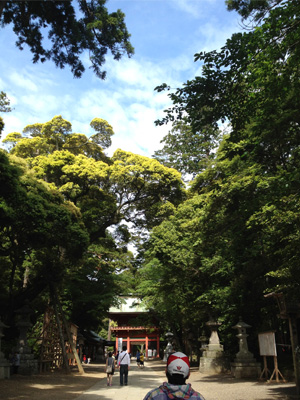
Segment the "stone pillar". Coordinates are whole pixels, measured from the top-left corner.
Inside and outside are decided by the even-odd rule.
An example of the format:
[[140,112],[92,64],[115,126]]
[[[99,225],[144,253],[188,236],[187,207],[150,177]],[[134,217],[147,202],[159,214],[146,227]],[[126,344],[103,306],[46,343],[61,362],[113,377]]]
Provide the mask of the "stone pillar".
[[0,317],[0,379],[6,379],[10,378],[10,363],[6,360],[2,351],[1,350],[1,341],[4,336],[3,331],[4,328],[9,328],[3,323],[2,322]]
[[28,345],[27,338],[27,333],[29,329],[32,325],[30,321],[30,316],[33,312],[27,301],[20,309],[16,311],[17,320],[16,325],[20,331],[19,338],[18,350],[20,354],[20,366],[18,372],[24,375],[29,375],[34,374],[38,372],[38,361],[34,359],[34,355],[31,353],[31,349]]
[[227,358],[224,353],[223,347],[220,343],[218,333],[218,327],[222,324],[216,321],[210,320],[205,324],[210,328],[211,332],[210,336],[209,343],[203,350],[203,354],[200,358],[199,372],[206,374],[213,374],[226,372],[228,368],[228,362]]
[[231,372],[234,377],[239,379],[244,378],[259,378],[261,371],[260,363],[256,361],[253,355],[248,349],[248,345],[247,340],[248,334],[246,333],[246,329],[251,327],[251,326],[243,322],[240,316],[239,322],[232,328],[238,330],[237,336],[239,340],[239,352],[237,353],[233,363],[231,363]]
[[173,346],[171,342],[174,335],[170,332],[167,332],[165,336],[166,336],[168,342],[166,347],[164,351],[164,356],[163,361],[167,361],[168,358],[171,353],[173,353]]
[[200,337],[198,338],[198,342],[200,342],[200,347],[199,349],[202,353],[207,347],[207,343],[209,338],[206,336],[204,331],[202,331],[202,333]]

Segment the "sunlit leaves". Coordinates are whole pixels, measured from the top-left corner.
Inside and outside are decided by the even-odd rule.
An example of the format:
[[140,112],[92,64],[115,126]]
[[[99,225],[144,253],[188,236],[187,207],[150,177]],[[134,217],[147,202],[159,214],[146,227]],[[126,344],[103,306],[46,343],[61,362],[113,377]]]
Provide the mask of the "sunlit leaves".
[[111,136],[115,134],[114,133],[112,126],[106,121],[100,118],[95,118],[91,121],[90,126],[96,131],[96,135],[91,136],[92,141],[99,145],[104,149],[110,147],[112,142],[111,141]]

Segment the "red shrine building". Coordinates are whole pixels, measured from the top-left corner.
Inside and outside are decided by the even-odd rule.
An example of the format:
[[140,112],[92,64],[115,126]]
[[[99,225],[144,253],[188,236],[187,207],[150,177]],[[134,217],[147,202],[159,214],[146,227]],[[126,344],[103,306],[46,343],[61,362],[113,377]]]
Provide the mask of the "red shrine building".
[[136,355],[137,350],[143,351],[146,357],[159,357],[160,344],[159,337],[159,330],[149,312],[140,304],[140,300],[138,298],[128,297],[122,297],[122,304],[118,307],[111,307],[109,310],[109,315],[110,321],[108,330],[116,336],[116,351],[121,351],[123,345],[127,346],[127,350],[132,356]]

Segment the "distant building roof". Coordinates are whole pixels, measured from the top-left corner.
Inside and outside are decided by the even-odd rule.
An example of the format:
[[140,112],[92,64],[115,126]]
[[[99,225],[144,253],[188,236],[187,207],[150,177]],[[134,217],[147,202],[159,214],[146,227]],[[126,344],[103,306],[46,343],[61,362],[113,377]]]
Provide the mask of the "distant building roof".
[[135,313],[148,312],[148,311],[145,307],[141,305],[141,301],[139,298],[131,297],[122,297],[121,299],[121,303],[119,307],[112,307],[109,309],[109,313],[114,313],[112,314],[119,313]]
[[87,341],[100,344],[106,341],[106,340],[98,335],[98,334],[91,330],[84,330],[82,333],[83,337],[84,336]]

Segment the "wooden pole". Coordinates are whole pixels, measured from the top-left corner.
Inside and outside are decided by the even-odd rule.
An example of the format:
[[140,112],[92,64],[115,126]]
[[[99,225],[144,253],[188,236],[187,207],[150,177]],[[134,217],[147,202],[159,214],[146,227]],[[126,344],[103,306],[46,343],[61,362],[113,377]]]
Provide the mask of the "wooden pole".
[[277,356],[274,356],[274,370],[271,376],[269,381],[267,382],[271,382],[275,374],[276,382],[280,382],[280,380],[279,375],[280,375],[283,381],[284,382],[286,383],[287,382],[284,378],[278,367],[278,365]]
[[83,374],[85,373],[83,368],[74,343],[73,340],[70,330],[68,322],[65,317],[61,305],[60,301],[58,299],[57,293],[55,289],[55,295],[58,307],[59,307],[60,312],[63,322],[65,330],[67,334],[68,340],[70,344],[74,357],[76,361],[79,373]]
[[263,358],[264,362],[264,368],[260,376],[260,379],[262,379],[265,374],[265,378],[268,379],[268,375],[269,371],[267,365],[267,358],[264,354]]
[[289,325],[291,342],[293,358],[294,369],[295,379],[297,394],[299,397],[300,393],[300,373],[298,361],[296,353],[296,349],[298,345],[297,323],[297,320],[295,316],[289,315]]
[[70,369],[66,352],[64,338],[61,323],[59,316],[57,302],[57,298],[54,287],[51,284],[50,291],[51,295],[53,304],[53,307],[58,328],[63,358],[63,364],[65,368],[67,373],[70,373]]

